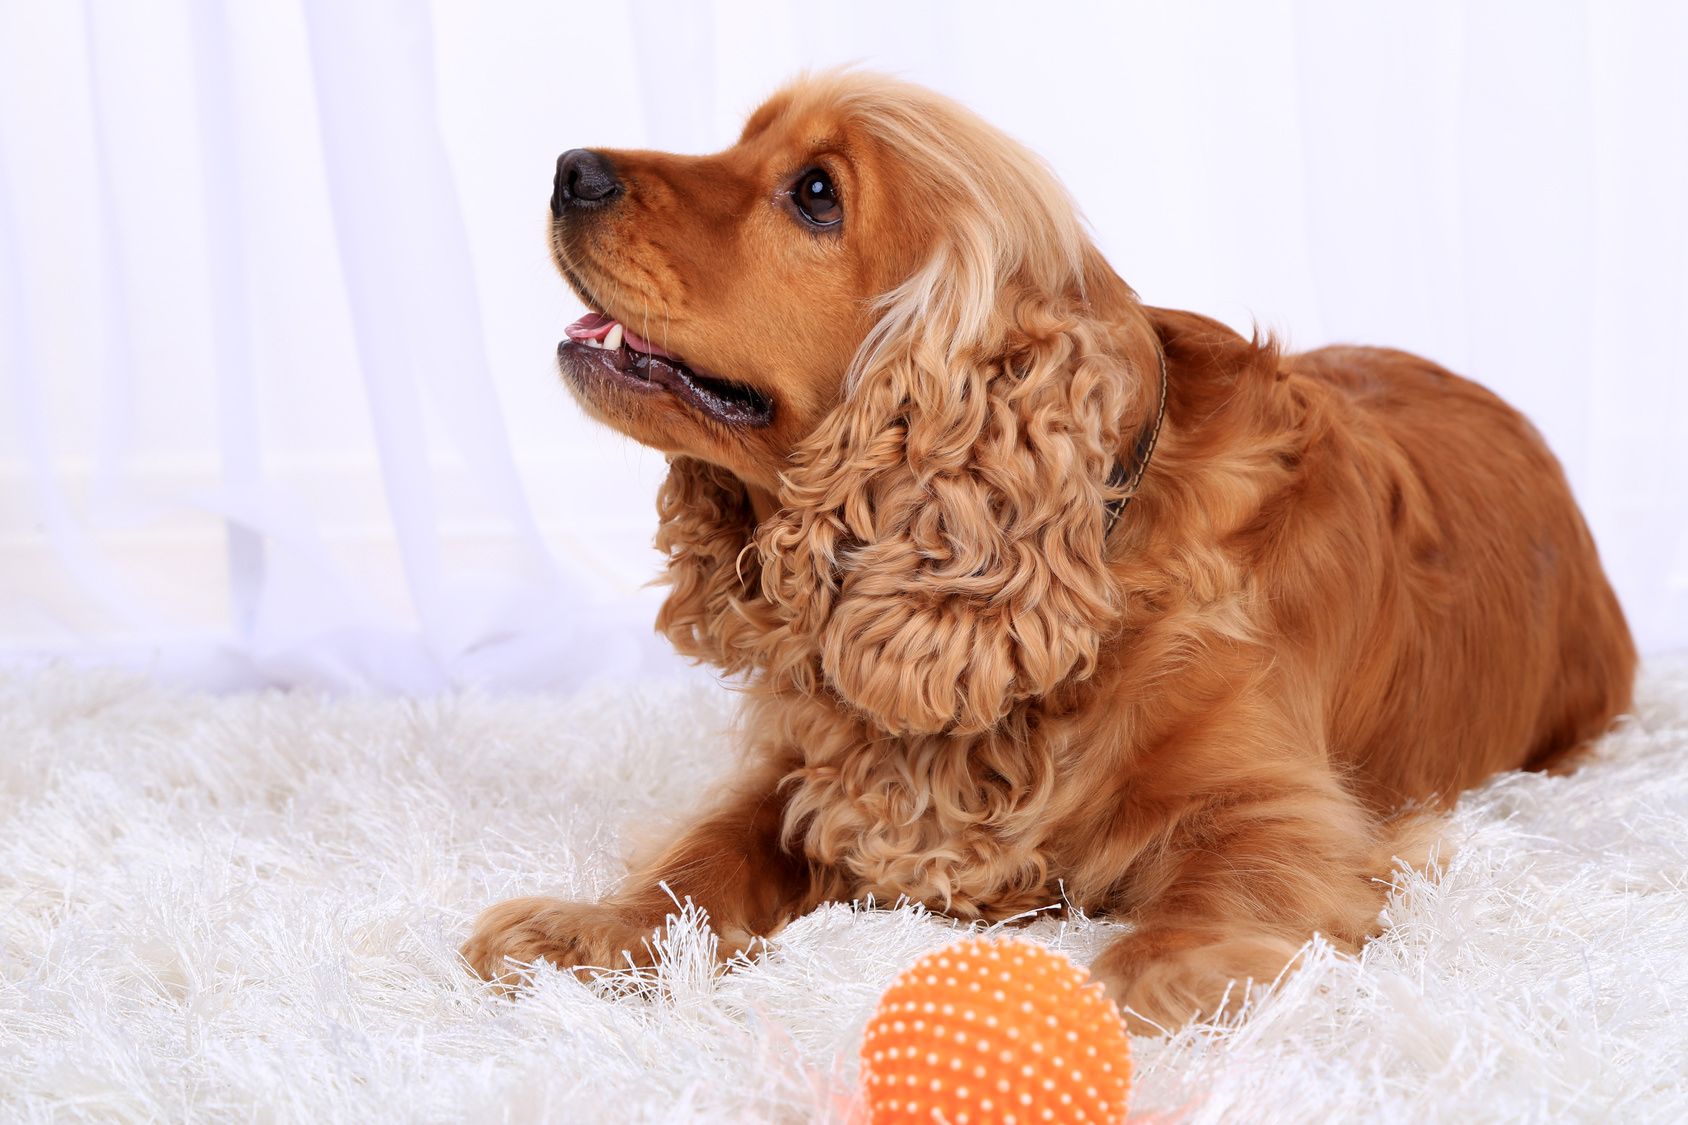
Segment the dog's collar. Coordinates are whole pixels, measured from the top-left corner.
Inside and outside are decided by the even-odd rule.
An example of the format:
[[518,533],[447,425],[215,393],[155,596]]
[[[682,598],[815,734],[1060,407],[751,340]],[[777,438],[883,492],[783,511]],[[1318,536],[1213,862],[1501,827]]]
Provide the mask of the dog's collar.
[[1127,505],[1134,499],[1156,447],[1166,411],[1168,376],[1164,349],[1157,347],[1159,374],[1159,390],[1156,416],[1139,436],[1133,448],[1131,465],[1116,461],[1107,482],[1110,489],[1121,489],[1121,493],[1107,502],[1105,511],[1104,538],[1110,535]]

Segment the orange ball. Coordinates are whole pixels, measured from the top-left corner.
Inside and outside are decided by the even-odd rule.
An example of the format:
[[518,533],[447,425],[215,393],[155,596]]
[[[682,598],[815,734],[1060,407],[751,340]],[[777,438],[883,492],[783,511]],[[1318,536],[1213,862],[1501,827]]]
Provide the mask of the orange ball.
[[1125,1117],[1131,1072],[1128,1035],[1117,1008],[1083,970],[1064,955],[1023,939],[965,940],[921,957],[892,983],[867,1026],[861,1050],[863,1088],[871,1123],[944,1121],[950,1125],[1038,1125],[1043,1122],[1113,1122]]

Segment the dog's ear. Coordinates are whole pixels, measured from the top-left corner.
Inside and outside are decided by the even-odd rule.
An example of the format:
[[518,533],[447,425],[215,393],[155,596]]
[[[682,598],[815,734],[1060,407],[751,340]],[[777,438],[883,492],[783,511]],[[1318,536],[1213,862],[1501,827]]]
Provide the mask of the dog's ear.
[[758,534],[765,597],[786,617],[787,640],[805,639],[831,689],[890,733],[966,733],[990,729],[1017,703],[1089,672],[1118,599],[1103,558],[1109,482],[1120,445],[1120,426],[1144,373],[1115,325],[1104,324],[1077,296],[1002,280],[992,270],[940,255],[897,296],[862,352],[845,400],[798,450],[781,497],[785,510]]
[[755,598],[759,580],[759,564],[754,551],[747,550],[755,522],[747,489],[733,473],[694,458],[677,456],[670,459],[668,474],[658,494],[659,524],[654,545],[668,557],[661,581],[670,591],[657,616],[657,627],[682,655],[716,664],[732,674],[748,668],[750,651],[761,631],[750,625],[745,602]]

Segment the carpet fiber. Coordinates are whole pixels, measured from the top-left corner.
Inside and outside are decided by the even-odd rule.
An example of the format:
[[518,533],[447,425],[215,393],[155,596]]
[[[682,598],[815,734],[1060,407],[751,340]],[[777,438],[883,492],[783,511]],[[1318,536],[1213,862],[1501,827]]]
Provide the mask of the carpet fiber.
[[[0,679],[0,1118],[170,1120],[843,1120],[851,1114],[857,1042],[877,997],[903,964],[958,936],[954,924],[914,909],[825,908],[795,922],[753,963],[716,970],[705,929],[688,916],[654,976],[625,975],[588,986],[549,970],[515,1003],[484,994],[453,959],[476,911],[503,896],[547,891],[590,898],[616,883],[630,842],[670,824],[730,762],[730,695],[694,680],[566,699],[460,696],[430,701],[327,701],[283,694],[221,698],[173,695],[121,676],[55,671]],[[1136,1039],[1135,1112],[1163,1121],[1688,1120],[1688,666],[1654,664],[1643,682],[1637,714],[1573,777],[1506,776],[1462,801],[1449,832],[1457,850],[1438,879],[1405,878],[1389,902],[1386,933],[1356,959],[1310,945],[1301,970],[1233,1026],[1191,1028],[1169,1040]],[[1086,961],[1117,929],[1109,923],[1042,917],[1025,932]]]

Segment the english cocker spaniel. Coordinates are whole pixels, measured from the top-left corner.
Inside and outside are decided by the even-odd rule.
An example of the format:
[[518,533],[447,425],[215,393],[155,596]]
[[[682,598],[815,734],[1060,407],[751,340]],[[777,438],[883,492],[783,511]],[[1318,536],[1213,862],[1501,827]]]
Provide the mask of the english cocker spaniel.
[[1031,153],[945,97],[887,78],[843,71],[797,81],[754,112],[733,148],[705,157],[576,148],[557,161],[550,247],[564,278],[590,309],[557,350],[562,376],[588,413],[670,456],[657,537],[670,590],[657,624],[679,650],[742,681],[749,756],[730,787],[604,902],[514,899],[487,910],[463,951],[475,971],[496,980],[539,958],[579,970],[650,958],[647,941],[682,896],[704,908],[729,952],[828,900],[908,898],[959,919],[1001,919],[1060,902],[1134,924],[1092,966],[1138,1030],[1171,1027],[1235,1003],[1241,981],[1271,982],[1314,932],[1354,950],[1376,929],[1389,873],[1430,811],[1498,771],[1562,764],[1628,706],[1636,657],[1626,624],[1559,466],[1531,425],[1489,391],[1403,351],[1339,346],[1291,356],[1197,314],[1145,306],[1094,248],[1067,194]]

